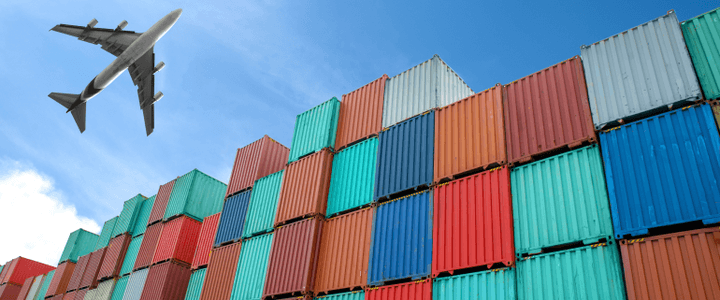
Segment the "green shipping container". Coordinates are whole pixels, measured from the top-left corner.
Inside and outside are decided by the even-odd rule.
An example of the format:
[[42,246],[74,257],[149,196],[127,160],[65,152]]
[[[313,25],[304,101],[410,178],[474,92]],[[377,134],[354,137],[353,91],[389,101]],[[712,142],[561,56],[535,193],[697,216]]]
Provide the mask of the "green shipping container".
[[561,299],[583,299],[626,300],[626,295],[619,252],[615,243],[611,242],[603,246],[588,246],[534,256],[517,262],[517,279],[518,299],[524,300],[536,299],[540,300]]
[[543,248],[578,242],[582,242],[586,245],[597,242],[603,238],[609,240],[613,238],[613,228],[601,156],[597,145],[592,145],[515,168],[511,171],[511,183],[516,254],[540,253]]
[[511,268],[504,268],[502,269],[492,270],[440,278],[436,278],[433,283],[433,300],[468,299],[507,300],[517,300],[516,279],[515,269]]
[[99,237],[99,236],[93,233],[88,232],[83,229],[78,229],[70,234],[63,251],[59,262],[57,263],[59,264],[67,260],[69,260],[73,262],[77,262],[78,257],[85,255],[93,251]]
[[132,233],[133,231],[133,236],[138,236],[144,234],[147,227],[148,220],[154,204],[156,195],[153,196],[143,201],[139,210],[138,215],[134,223]]
[[173,187],[167,207],[165,211],[164,220],[180,215],[185,215],[201,222],[207,216],[218,213],[222,210],[224,197],[227,188],[226,184],[195,169],[177,179]]
[[142,203],[146,199],[143,195],[139,194],[124,202],[123,209],[118,219],[112,234],[112,237],[115,237],[126,232],[128,232],[132,237],[135,223],[139,213]]
[[340,106],[340,102],[335,96],[333,98],[297,116],[291,145],[288,163],[293,162],[304,156],[315,152],[327,147],[334,147]]
[[185,300],[199,300],[204,282],[206,272],[206,268],[196,270],[192,272],[186,293]]
[[314,298],[314,299],[335,300],[364,300],[365,298],[365,292],[362,290],[358,291],[356,291],[343,293],[324,296],[322,296]]
[[347,210],[369,204],[373,201],[373,195],[375,183],[375,177],[377,161],[378,138],[374,137],[361,142],[344,149],[334,156],[332,167],[331,180],[328,197],[326,215],[329,217]]
[[49,286],[53,278],[55,270],[51,270],[53,271],[48,272],[44,279],[40,289],[36,295],[36,300],[40,300],[44,299],[46,295],[49,288]]
[[681,26],[686,44],[706,99],[711,100],[720,98],[720,8],[719,8],[683,22],[682,21]]
[[112,293],[110,300],[122,300],[124,295],[125,290],[128,282],[129,276],[122,276],[124,277],[119,278]]
[[141,235],[133,238],[130,243],[126,252],[123,263],[120,270],[119,274],[122,275],[130,274],[135,264],[137,256],[139,252],[142,241],[144,236]]
[[235,300],[248,300],[261,299],[263,292],[271,247],[274,234],[270,233],[256,237],[243,241],[237,269],[230,299]]
[[274,225],[277,207],[279,199],[279,194],[284,174],[283,170],[259,179],[254,183],[248,210],[243,231],[242,238],[248,238],[252,236],[272,231]]
[[100,249],[108,245],[114,231],[115,226],[119,217],[117,216],[112,218],[105,222],[100,235],[94,248],[93,251]]

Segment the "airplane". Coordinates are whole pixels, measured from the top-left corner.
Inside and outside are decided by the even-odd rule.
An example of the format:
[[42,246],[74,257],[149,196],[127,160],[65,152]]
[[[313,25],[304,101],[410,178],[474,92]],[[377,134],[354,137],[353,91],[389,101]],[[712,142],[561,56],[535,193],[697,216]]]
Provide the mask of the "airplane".
[[182,13],[182,9],[176,9],[165,16],[143,33],[122,30],[127,26],[128,22],[124,20],[114,29],[94,28],[98,21],[94,18],[85,27],[79,26],[62,24],[55,26],[50,30],[77,37],[79,40],[94,44],[100,44],[102,49],[116,56],[115,60],[95,77],[80,94],[50,93],[48,96],[65,107],[72,115],[81,133],[85,131],[86,103],[105,88],[127,69],[134,83],[138,88],[140,107],[143,111],[146,130],[148,136],[154,131],[154,104],[164,96],[162,92],[154,93],[154,74],[162,69],[166,65],[162,61],[154,66],[154,55],[153,48],[155,44],[176,22]]

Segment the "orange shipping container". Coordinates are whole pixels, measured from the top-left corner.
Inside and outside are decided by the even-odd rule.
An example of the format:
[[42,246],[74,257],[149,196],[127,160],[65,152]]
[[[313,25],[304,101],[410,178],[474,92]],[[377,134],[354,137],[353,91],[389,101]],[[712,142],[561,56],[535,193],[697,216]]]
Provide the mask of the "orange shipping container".
[[339,150],[355,142],[366,138],[376,134],[382,130],[382,115],[385,84],[388,78],[385,73],[382,77],[356,90],[342,96],[337,131],[335,149]]
[[451,180],[470,171],[482,170],[492,167],[502,165],[507,161],[506,152],[505,129],[503,107],[503,86],[499,85],[466,98],[437,110],[435,120],[434,182],[438,183],[443,180]]
[[367,300],[384,300],[388,299],[399,300],[432,300],[432,283],[430,279],[420,281],[416,281],[407,283],[370,288],[366,291],[365,298]]
[[288,159],[290,149],[266,135],[260,139],[242,148],[238,148],[226,194],[226,198],[252,187],[256,180],[279,171],[283,169]]
[[210,253],[210,258],[203,287],[201,293],[200,300],[230,299],[241,249],[241,243],[237,242],[229,245],[214,249]]
[[282,184],[275,223],[276,227],[294,220],[315,215],[325,215],[327,204],[327,197],[330,183],[333,155],[327,148],[305,157],[288,165],[284,177]]
[[76,264],[69,260],[58,265],[48,287],[46,294],[46,296],[61,295],[67,290],[67,287],[72,276]]

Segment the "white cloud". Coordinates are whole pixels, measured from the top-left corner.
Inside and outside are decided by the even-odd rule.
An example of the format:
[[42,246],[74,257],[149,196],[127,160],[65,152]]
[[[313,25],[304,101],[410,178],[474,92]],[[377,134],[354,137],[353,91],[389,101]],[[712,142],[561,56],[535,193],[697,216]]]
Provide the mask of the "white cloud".
[[100,231],[100,227],[94,220],[78,215],[75,206],[64,204],[62,193],[55,189],[53,179],[40,173],[31,167],[15,161],[0,159],[0,210],[2,217],[0,217],[0,228],[2,237],[0,251],[0,264],[19,256],[56,266],[69,235],[73,231],[80,228],[96,233]]

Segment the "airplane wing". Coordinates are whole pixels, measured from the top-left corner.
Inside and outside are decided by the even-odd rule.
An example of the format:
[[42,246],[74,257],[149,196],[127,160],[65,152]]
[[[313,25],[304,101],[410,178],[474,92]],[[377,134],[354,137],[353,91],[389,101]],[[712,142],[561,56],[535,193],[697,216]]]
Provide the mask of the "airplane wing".
[[[158,97],[155,96],[154,87],[154,73],[158,71],[154,66],[154,55],[153,48],[148,50],[148,51],[129,66],[128,70],[133,82],[137,87],[140,107],[143,111],[147,135],[151,134],[154,128],[154,102],[156,102],[162,94],[158,93]],[[160,63],[160,67],[165,64]]]
[[62,24],[54,26],[51,30],[73,36],[83,41],[94,44],[100,44],[101,48],[118,57],[135,39],[142,34],[131,31],[127,31],[121,30],[121,26],[113,30],[114,29],[93,28],[90,24],[86,27],[71,25]]

